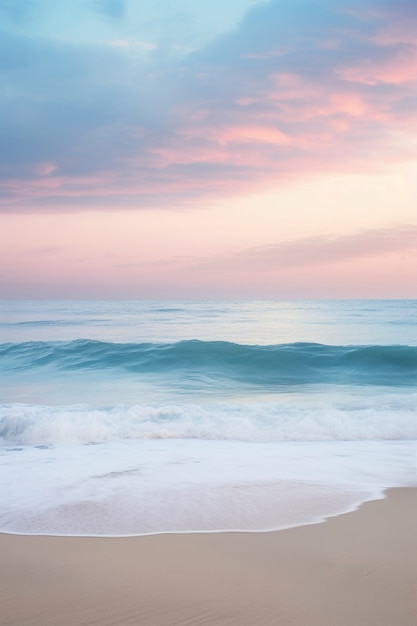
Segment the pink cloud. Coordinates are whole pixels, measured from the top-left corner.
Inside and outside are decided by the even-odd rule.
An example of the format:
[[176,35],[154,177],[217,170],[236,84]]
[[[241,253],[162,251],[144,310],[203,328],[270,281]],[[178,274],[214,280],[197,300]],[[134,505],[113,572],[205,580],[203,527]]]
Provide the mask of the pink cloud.
[[[30,149],[22,132],[20,154],[11,159],[6,148],[0,184],[3,211],[22,205],[39,210],[43,200],[65,210],[82,206],[148,207],[186,204],[197,198],[203,200],[250,191],[272,189],[279,181],[324,172],[343,171],[347,173],[378,170],[413,157],[412,138],[417,117],[413,102],[417,69],[417,48],[400,40],[402,31],[408,43],[414,5],[400,0],[396,3],[366,3],[346,14],[345,5],[318,4],[322,17],[310,24],[288,4],[288,15],[280,10],[278,0],[254,7],[235,31],[225,34],[200,51],[166,61],[160,51],[147,55],[143,73],[132,61],[132,48],[144,47],[144,42],[122,37],[103,47],[118,60],[112,70],[101,64],[89,77],[94,82],[99,75],[105,81],[96,94],[109,94],[110,104],[104,99],[93,116],[90,103],[100,101],[84,80],[78,85],[78,96],[84,99],[85,112],[77,107],[68,131],[54,87],[49,95],[51,110],[56,106],[56,118],[40,106],[39,117],[46,126],[41,145],[35,124]],[[28,107],[44,100],[33,95]],[[67,93],[70,104],[74,94]]]
[[354,117],[364,117],[369,112],[369,108],[361,95],[357,93],[352,92],[350,93],[334,93],[330,95],[328,102],[316,109],[316,114],[327,116],[342,113]]
[[365,60],[359,65],[353,66],[338,70],[338,74],[342,80],[360,83],[367,85],[376,85],[379,83],[398,85],[417,81],[417,48],[402,50],[389,59],[381,61],[375,60]]
[[50,174],[51,174],[59,169],[58,165],[56,163],[48,162],[44,162],[36,164],[34,169],[35,173],[42,176],[46,176]]
[[406,225],[392,228],[367,230],[349,235],[339,235],[317,236],[289,241],[258,247],[250,248],[229,256],[216,257],[198,263],[198,267],[209,271],[216,268],[220,268],[224,271],[261,272],[273,273],[286,271],[295,268],[310,268],[314,266],[324,266],[342,263],[349,261],[375,257],[383,257],[394,254],[417,254],[417,226]]
[[277,145],[287,145],[291,143],[291,138],[277,128],[270,126],[257,126],[247,125],[249,126],[232,127],[226,128],[218,133],[214,132],[213,135],[218,142],[222,145],[226,145],[232,143],[270,144]]
[[159,147],[152,150],[152,153],[158,156],[158,166],[162,168],[168,167],[169,165],[176,164],[207,163],[224,163],[229,157],[228,153],[224,150],[220,150],[210,146],[198,145],[188,145],[184,143],[180,143],[177,147],[174,144],[169,147]]

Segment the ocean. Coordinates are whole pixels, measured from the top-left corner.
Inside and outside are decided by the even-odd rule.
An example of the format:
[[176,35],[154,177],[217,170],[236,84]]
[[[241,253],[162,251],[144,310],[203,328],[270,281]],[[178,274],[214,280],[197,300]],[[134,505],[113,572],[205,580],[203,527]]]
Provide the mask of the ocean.
[[416,300],[324,301],[199,301],[3,301],[0,306],[0,531],[10,533],[60,535],[121,536],[173,532],[264,531],[314,523],[354,509],[367,500],[382,498],[386,488],[416,485],[417,415],[417,363]]

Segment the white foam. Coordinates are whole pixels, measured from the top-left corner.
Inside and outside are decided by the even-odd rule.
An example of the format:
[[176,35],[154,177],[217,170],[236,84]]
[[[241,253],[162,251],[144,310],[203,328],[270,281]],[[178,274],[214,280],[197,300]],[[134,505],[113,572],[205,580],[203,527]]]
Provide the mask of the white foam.
[[57,406],[45,406],[22,404],[0,405],[0,440],[28,445],[50,444],[67,442],[82,443],[115,441],[123,439],[187,438],[212,440],[273,441],[392,440],[417,438],[417,394],[408,392],[396,393],[381,393],[377,396],[355,396],[348,394],[333,398],[298,394],[294,399],[261,401],[253,399],[243,402],[176,403],[153,405],[116,406],[93,408],[85,405]]
[[380,497],[385,488],[416,484],[415,464],[416,441],[293,443],[261,443],[179,440],[138,440],[113,442],[97,445],[62,444],[44,448],[28,447],[3,448],[0,457],[0,531],[17,533],[73,535],[133,535],[166,532],[241,530],[261,531],[317,522],[329,516],[353,509],[364,501]]

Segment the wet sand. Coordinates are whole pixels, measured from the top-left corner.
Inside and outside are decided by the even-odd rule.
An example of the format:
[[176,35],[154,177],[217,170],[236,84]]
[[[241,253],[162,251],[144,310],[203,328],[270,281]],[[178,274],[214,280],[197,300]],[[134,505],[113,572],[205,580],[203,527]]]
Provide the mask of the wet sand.
[[89,538],[0,535],[0,626],[65,626],[98,625],[190,626],[205,625],[262,626],[415,626],[417,619],[417,488],[388,490],[386,499],[367,503],[357,511],[330,519],[324,523],[275,532],[165,535],[128,538]]

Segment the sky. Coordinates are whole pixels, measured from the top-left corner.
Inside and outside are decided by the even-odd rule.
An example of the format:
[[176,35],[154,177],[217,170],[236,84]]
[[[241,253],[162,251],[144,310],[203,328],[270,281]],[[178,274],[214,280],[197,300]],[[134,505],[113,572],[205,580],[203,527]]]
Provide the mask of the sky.
[[417,6],[413,0],[209,0],[0,0],[0,298],[152,298],[417,298]]

